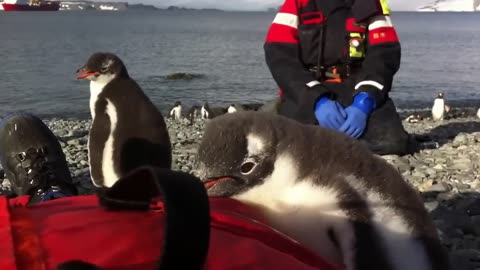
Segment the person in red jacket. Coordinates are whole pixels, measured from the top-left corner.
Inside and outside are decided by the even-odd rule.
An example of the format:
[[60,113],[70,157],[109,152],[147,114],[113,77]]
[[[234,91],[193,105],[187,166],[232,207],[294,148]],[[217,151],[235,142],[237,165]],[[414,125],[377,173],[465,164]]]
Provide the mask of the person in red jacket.
[[386,0],[331,0],[327,1],[309,0],[286,0],[275,17],[268,32],[264,46],[266,61],[273,77],[280,89],[280,98],[279,113],[306,124],[315,124],[340,131],[354,138],[358,138],[368,144],[371,150],[378,154],[410,154],[418,146],[405,130],[393,102],[389,97],[393,79],[400,66],[401,50],[399,40],[391,20]]

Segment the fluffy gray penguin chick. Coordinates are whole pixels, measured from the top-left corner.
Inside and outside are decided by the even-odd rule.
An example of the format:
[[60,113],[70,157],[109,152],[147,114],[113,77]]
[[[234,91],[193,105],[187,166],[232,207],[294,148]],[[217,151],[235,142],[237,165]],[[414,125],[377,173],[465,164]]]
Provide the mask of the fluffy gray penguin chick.
[[439,239],[436,229],[417,192],[406,182],[395,168],[369,150],[361,143],[341,133],[316,126],[304,125],[284,117],[262,112],[238,112],[213,119],[208,123],[198,151],[197,174],[204,183],[210,196],[231,197],[262,209],[271,226],[303,244],[321,256],[349,270],[449,270],[448,259]]

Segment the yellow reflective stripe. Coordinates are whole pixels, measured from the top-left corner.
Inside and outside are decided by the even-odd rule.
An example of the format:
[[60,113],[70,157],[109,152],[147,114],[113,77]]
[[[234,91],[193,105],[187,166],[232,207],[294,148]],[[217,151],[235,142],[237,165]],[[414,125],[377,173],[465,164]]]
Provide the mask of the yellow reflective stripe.
[[379,0],[380,2],[381,8],[382,6],[382,11],[383,15],[389,15],[390,13],[390,11],[387,0]]

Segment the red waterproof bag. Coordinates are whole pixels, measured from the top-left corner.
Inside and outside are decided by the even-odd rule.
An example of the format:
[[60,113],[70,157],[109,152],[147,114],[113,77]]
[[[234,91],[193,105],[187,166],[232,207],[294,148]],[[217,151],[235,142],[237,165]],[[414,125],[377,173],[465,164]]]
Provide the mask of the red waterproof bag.
[[[70,260],[80,260],[94,264],[104,270],[153,270],[157,267],[163,239],[165,239],[165,224],[166,214],[163,202],[158,202],[145,211],[113,211],[101,206],[96,195],[63,198],[27,206],[28,196],[11,199],[0,197],[0,270],[53,270],[57,265]],[[268,226],[260,214],[254,209],[232,199],[224,198],[209,198],[210,223],[209,246],[203,269],[214,270],[294,269],[299,270],[339,270],[307,249]],[[189,260],[186,254],[184,260]],[[185,246],[186,253],[189,246]]]

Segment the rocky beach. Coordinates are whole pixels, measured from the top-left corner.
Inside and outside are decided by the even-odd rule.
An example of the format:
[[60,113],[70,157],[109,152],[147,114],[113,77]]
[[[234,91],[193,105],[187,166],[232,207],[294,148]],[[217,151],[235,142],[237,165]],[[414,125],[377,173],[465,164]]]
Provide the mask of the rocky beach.
[[[455,270],[480,270],[480,119],[469,114],[437,122],[427,119],[423,119],[416,123],[404,121],[404,125],[409,132],[433,139],[438,143],[439,148],[422,150],[415,154],[401,157],[397,156],[382,156],[396,167],[404,176],[406,180],[418,189],[425,201],[425,205],[433,217],[439,229],[443,242],[450,252]],[[57,136],[60,141],[67,158],[73,178],[82,194],[88,194],[92,192],[92,185],[90,180],[87,159],[87,139],[90,120],[76,120],[46,119],[45,122]],[[174,121],[167,119],[167,123],[173,145],[174,169],[190,172],[193,167],[197,147],[202,138],[203,130],[207,120],[196,120],[191,126],[189,121],[185,119]],[[4,180],[4,186],[8,189],[8,182]]]

